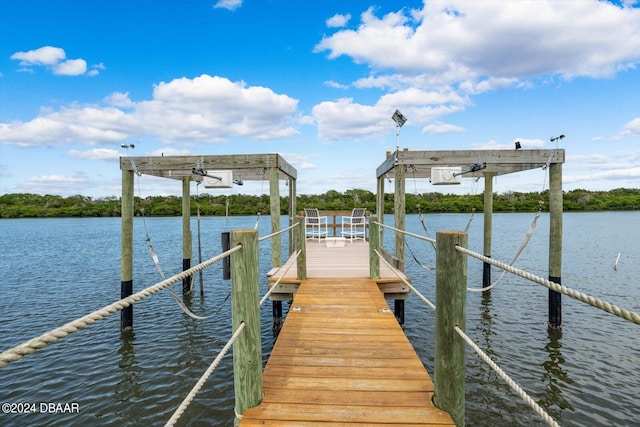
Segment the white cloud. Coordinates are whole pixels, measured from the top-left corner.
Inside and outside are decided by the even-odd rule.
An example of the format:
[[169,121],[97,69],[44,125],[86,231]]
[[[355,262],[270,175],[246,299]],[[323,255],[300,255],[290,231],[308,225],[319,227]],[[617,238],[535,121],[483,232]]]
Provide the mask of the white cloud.
[[535,76],[545,74],[558,74],[566,77],[583,76],[607,76],[640,61],[640,29],[637,24],[640,19],[640,8],[620,8],[610,3],[596,0],[511,2],[496,0],[473,2],[461,0],[426,1],[422,11],[412,11],[408,17],[402,11],[390,13],[380,18],[374,15],[374,9],[370,8],[361,15],[361,24],[357,30],[343,30],[326,37],[315,48],[315,52],[328,51],[329,59],[344,55],[349,56],[359,63],[366,63],[377,69],[407,73],[424,72],[441,73],[457,68],[468,70],[469,75],[511,78]]
[[329,87],[337,89],[341,89],[345,90],[349,88],[349,86],[335,82],[336,81],[325,81],[324,84]]
[[95,160],[116,160],[122,155],[119,151],[114,149],[97,148],[86,151],[68,150],[68,155],[72,157],[77,158]]
[[449,124],[433,124],[423,127],[423,133],[436,134],[443,134],[454,133],[465,132],[465,128]]
[[39,117],[27,122],[0,123],[0,144],[9,144],[19,146],[58,146],[74,143],[112,145],[119,144],[131,136],[142,135],[156,136],[167,143],[190,141],[207,142],[221,142],[230,137],[248,137],[264,140],[295,135],[297,131],[292,125],[298,101],[285,95],[278,94],[267,88],[256,86],[248,86],[243,82],[232,82],[225,78],[203,75],[192,79],[183,78],[160,83],[155,86],[152,99],[140,102],[131,101],[127,93],[114,93],[104,99],[108,106],[69,106],[56,111],[43,110]]
[[636,136],[640,136],[640,116],[628,122],[620,132],[611,139],[618,140],[623,138]]
[[76,171],[72,176],[58,175],[47,175],[31,177],[19,183],[12,192],[19,192],[41,194],[56,194],[66,196],[81,194],[89,187],[95,184],[86,173]]
[[[75,76],[87,73],[87,62],[83,59],[66,59],[66,54],[63,48],[49,46],[45,46],[37,49],[24,52],[15,52],[10,58],[14,60],[19,60],[20,64],[23,68],[19,71],[28,71],[33,72],[33,66],[44,66],[52,70],[55,75]],[[99,64],[87,74],[92,75],[98,74],[98,69],[104,69],[104,64]]]
[[350,14],[343,15],[345,14],[336,14],[327,20],[326,23],[328,27],[336,28],[337,27],[343,27],[348,23],[351,18]]
[[234,11],[240,7],[242,6],[243,0],[219,0],[219,1],[215,3],[213,7],[216,8],[222,8]]
[[80,75],[85,73],[87,69],[87,64],[85,60],[81,59],[76,59],[74,60],[67,60],[54,65],[53,70],[54,74],[61,75],[73,76]]
[[14,60],[19,60],[21,66],[44,65],[53,66],[66,58],[66,54],[64,50],[57,47],[45,46],[34,50],[23,52],[15,52],[10,58]]
[[312,112],[318,124],[318,132],[321,139],[337,140],[346,138],[363,137],[376,133],[381,134],[389,128],[388,121],[392,114],[385,108],[380,108],[376,106],[370,106],[354,103],[352,98],[343,98],[336,102],[326,101],[314,106]]
[[[382,107],[399,108],[411,119],[410,126],[421,126],[426,133],[440,130],[432,121],[445,115],[464,110],[471,103],[467,97],[506,88],[527,88],[549,79],[581,76],[605,77],[640,63],[640,9],[623,7],[597,0],[584,0],[567,2],[548,0],[526,2],[494,0],[475,2],[460,0],[426,0],[421,10],[401,10],[377,17],[373,7],[362,13],[357,29],[341,29],[323,38],[314,48],[315,53],[326,52],[329,59],[348,56],[356,63],[369,66],[370,74],[353,82],[351,87],[387,91],[373,106],[367,106],[345,101],[321,103],[314,108],[314,115],[320,126],[320,137],[331,138],[361,137],[369,130],[377,132],[381,127],[375,120],[388,120]],[[347,127],[339,118],[347,116],[367,125]],[[636,124],[631,122],[619,136],[637,135]]]

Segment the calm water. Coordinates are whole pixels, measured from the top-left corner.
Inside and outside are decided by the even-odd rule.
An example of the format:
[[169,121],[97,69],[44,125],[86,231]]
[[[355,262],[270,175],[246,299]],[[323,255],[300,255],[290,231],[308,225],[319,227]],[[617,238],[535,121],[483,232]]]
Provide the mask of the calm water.
[[[205,270],[205,297],[194,296],[190,305],[197,314],[215,316],[207,321],[195,321],[183,314],[166,290],[134,305],[134,335],[124,338],[120,333],[118,313],[0,370],[0,402],[31,403],[50,402],[79,404],[79,414],[0,414],[0,425],[164,425],[231,335],[229,281],[223,281],[220,264]],[[547,333],[547,289],[508,274],[487,298],[478,293],[468,293],[467,333],[517,382],[562,425],[588,426],[639,425],[640,408],[637,397],[640,381],[640,327],[563,296],[563,331],[559,334]],[[0,350],[4,351],[120,298],[120,219],[108,219],[36,219],[0,221],[0,289],[3,299],[0,315]],[[563,284],[636,312],[640,311],[640,212],[619,213],[569,213],[564,215]],[[543,425],[534,413],[467,348],[466,419],[469,426]],[[230,354],[222,362],[184,415],[179,425],[232,425],[234,402]],[[166,275],[178,273],[182,267],[181,218],[147,218],[147,228]],[[434,338],[434,313],[415,296],[406,305],[406,332],[429,371],[433,372]],[[493,257],[509,263],[533,219],[533,214],[495,214],[494,221]],[[548,216],[541,216],[535,234],[515,265],[547,277]],[[140,290],[161,280],[146,249],[144,223],[136,218],[134,244],[134,290]],[[256,218],[202,218],[203,260],[220,253],[220,232],[236,228],[253,228]],[[409,259],[406,268],[416,287],[435,303],[434,272],[425,271]],[[470,215],[429,215],[424,218],[433,237],[437,230],[465,228]],[[262,306],[263,353],[266,361],[273,343],[270,306]],[[482,252],[482,214],[476,215],[468,235],[470,248]],[[424,264],[434,265],[434,251],[428,243],[412,240],[408,242]],[[469,287],[481,286],[482,266],[478,260],[469,259]],[[270,242],[262,242],[261,279],[270,268]],[[416,215],[406,218],[409,231],[424,233]],[[269,234],[269,218],[260,219],[260,235]],[[621,251],[618,271],[611,268]],[[194,235],[194,261],[197,261],[197,240]],[[501,273],[493,269],[494,280]],[[267,288],[262,278],[262,294]]]

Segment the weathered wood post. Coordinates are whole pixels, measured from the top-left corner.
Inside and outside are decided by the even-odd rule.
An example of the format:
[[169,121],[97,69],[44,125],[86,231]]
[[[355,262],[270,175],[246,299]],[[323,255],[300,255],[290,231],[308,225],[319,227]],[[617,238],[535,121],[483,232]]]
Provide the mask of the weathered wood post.
[[296,253],[299,249],[301,252],[297,259],[297,280],[303,280],[307,278],[306,259],[306,234],[304,220],[304,216],[297,215],[295,221],[297,225],[294,229],[294,249]]
[[[385,177],[383,176],[377,178],[377,187],[376,210],[376,214],[379,223],[384,224],[384,209],[385,205],[384,203],[385,181],[384,183]],[[380,229],[380,241],[383,241],[384,230]]]
[[[290,226],[295,223],[296,213],[296,180],[290,177],[288,178],[289,188],[289,224]],[[294,236],[295,230],[291,229],[288,234],[289,238],[289,255],[293,254],[295,251],[294,240]]]
[[[395,184],[394,207],[395,222],[394,227],[401,230],[405,230],[405,166],[400,164],[395,166]],[[398,269],[404,272],[405,252],[405,234],[396,232],[395,235],[395,255],[399,262]]]
[[373,279],[380,279],[380,262],[378,254],[374,251],[378,250],[379,252],[380,244],[380,226],[374,223],[378,221],[378,217],[375,215],[371,215],[369,222],[369,256],[370,278]]
[[[183,249],[183,271],[187,270],[191,268],[192,248],[192,237],[190,223],[191,218],[190,203],[190,177],[182,177],[182,227]],[[183,278],[182,286],[183,296],[190,295],[193,276]]]
[[[271,232],[274,233],[280,230],[280,200],[279,191],[278,168],[273,166],[270,170],[270,208],[271,228]],[[271,238],[272,248],[271,254],[272,258],[272,267],[278,267],[282,265],[282,243],[281,245],[282,235],[278,235]]]
[[467,248],[467,233],[458,231],[441,231],[436,234],[436,290],[435,353],[434,380],[435,384],[434,402],[437,407],[449,413],[457,426],[463,426],[465,417],[465,341],[453,330],[456,325],[464,331],[466,327],[466,297],[467,275],[467,256],[455,250],[456,244]]
[[232,326],[234,331],[244,322],[244,329],[235,342],[233,350],[235,405],[235,413],[241,416],[247,408],[257,406],[261,401],[263,396],[262,383],[262,363],[259,300],[259,279],[258,230],[232,230],[231,235],[231,248],[242,244],[242,249],[231,254],[232,306]]
[[[491,258],[492,246],[492,224],[493,202],[493,181],[494,173],[489,172],[484,174],[484,182],[485,182],[483,207],[484,213],[484,250],[483,254],[487,257]],[[483,265],[483,288],[487,287],[491,285],[491,264],[484,262]],[[484,292],[491,292],[489,290]]]
[[[121,298],[125,298],[133,294],[133,283],[132,279],[133,273],[133,228],[134,206],[134,170],[122,170],[122,188],[121,213]],[[131,332],[133,328],[133,306],[131,305],[121,310],[121,332]]]
[[[549,198],[550,223],[549,244],[549,280],[556,283],[561,284],[562,247],[563,211],[562,172],[562,163],[553,163],[549,165],[549,179],[550,183]],[[548,296],[548,327],[552,329],[561,329],[562,323],[561,293],[549,289]]]

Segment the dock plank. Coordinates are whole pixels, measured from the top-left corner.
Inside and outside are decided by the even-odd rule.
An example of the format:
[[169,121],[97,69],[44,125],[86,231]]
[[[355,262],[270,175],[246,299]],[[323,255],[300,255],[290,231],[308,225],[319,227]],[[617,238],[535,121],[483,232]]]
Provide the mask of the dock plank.
[[264,398],[259,406],[245,410],[240,426],[317,426],[322,425],[341,426],[356,425],[361,426],[398,425],[431,426],[454,425],[448,414],[434,407],[432,400],[434,388],[431,378],[396,320],[375,281],[367,278],[345,277],[341,278],[313,278],[302,281],[263,373]]

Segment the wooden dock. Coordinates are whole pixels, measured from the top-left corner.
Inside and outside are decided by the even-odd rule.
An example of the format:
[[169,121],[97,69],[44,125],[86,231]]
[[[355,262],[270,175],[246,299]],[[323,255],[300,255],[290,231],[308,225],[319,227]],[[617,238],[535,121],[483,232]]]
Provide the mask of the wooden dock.
[[[434,387],[429,375],[395,318],[375,280],[364,277],[310,278],[301,282],[263,374],[264,398],[259,406],[245,410],[240,426],[318,426],[323,425],[346,426],[399,425],[428,426],[454,425],[449,414],[434,407],[432,400]],[[333,267],[334,275],[342,273],[342,269]]]
[[[345,278],[360,278],[369,277],[369,243],[361,240],[351,242],[346,240],[344,247],[327,247],[324,241],[319,242],[309,240],[306,245],[307,265],[307,278],[316,278],[338,277]],[[279,271],[287,271],[283,278],[278,286],[271,295],[271,299],[277,301],[288,301],[292,300],[301,281],[296,278],[296,261],[291,257],[279,268],[274,268],[269,274],[270,287],[280,276]],[[387,299],[406,299],[410,291],[409,287],[402,281],[394,271],[384,263],[380,263],[380,278],[375,281],[381,291]],[[403,272],[396,272],[410,283],[410,279]]]

